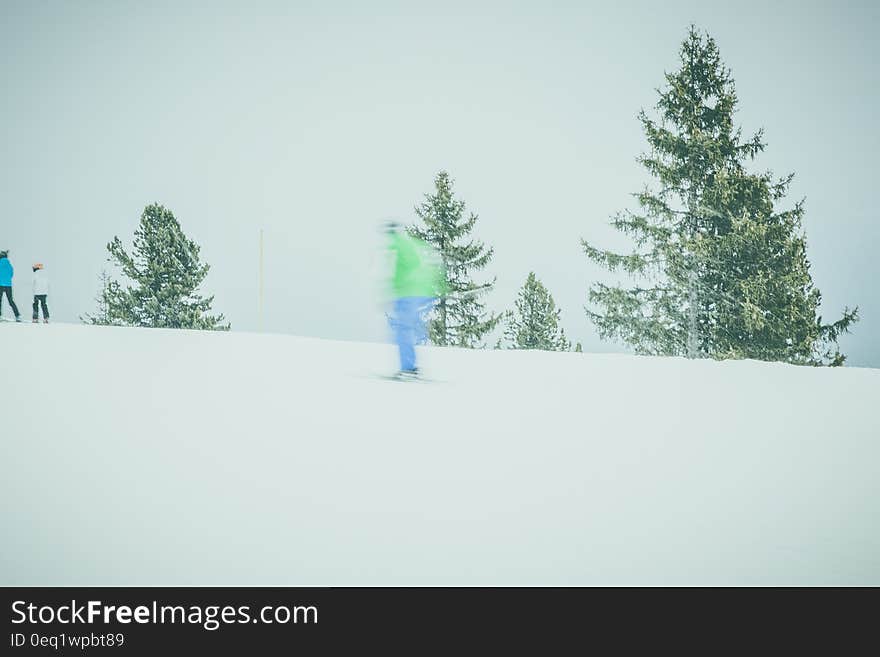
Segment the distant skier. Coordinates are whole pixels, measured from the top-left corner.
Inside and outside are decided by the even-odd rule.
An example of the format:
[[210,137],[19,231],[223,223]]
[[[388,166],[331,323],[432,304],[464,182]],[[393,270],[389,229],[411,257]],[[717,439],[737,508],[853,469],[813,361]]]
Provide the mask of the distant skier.
[[15,322],[20,322],[21,320],[19,311],[14,301],[13,296],[12,284],[14,273],[14,269],[8,258],[8,251],[4,250],[0,252],[0,315],[2,315],[2,301],[4,293],[7,298],[15,317]]
[[43,320],[45,324],[49,322],[49,312],[47,304],[47,297],[49,293],[49,279],[42,263],[37,263],[33,265],[33,308],[32,319],[33,323],[37,323],[39,319],[39,311],[42,307]]
[[439,296],[446,293],[446,281],[441,259],[434,249],[425,242],[409,234],[398,223],[390,222],[386,224],[389,250],[394,259],[390,286],[393,303],[390,321],[400,358],[400,371],[397,378],[413,378],[419,374],[416,362],[415,345],[427,341],[426,316]]

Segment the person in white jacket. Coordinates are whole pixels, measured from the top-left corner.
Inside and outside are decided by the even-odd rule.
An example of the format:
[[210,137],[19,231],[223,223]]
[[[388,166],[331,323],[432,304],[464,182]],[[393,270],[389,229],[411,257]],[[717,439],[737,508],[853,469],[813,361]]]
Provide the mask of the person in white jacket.
[[33,308],[32,321],[37,324],[39,317],[39,309],[42,308],[42,312],[45,324],[49,322],[49,313],[47,303],[47,297],[50,289],[49,280],[42,263],[37,263],[33,265]]

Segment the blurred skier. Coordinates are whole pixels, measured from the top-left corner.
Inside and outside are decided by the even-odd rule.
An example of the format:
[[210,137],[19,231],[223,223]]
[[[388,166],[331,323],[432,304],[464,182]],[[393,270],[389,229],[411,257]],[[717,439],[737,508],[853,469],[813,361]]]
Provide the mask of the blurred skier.
[[15,317],[15,322],[20,322],[21,320],[19,311],[13,299],[12,281],[14,274],[14,269],[8,258],[8,251],[4,250],[0,252],[0,315],[2,315],[2,301],[4,293],[7,298]]
[[44,265],[40,263],[33,264],[33,308],[32,319],[33,323],[37,323],[39,318],[39,311],[42,307],[43,320],[45,324],[49,322],[49,312],[47,304],[47,298],[50,288],[48,275],[45,272]]
[[389,222],[385,226],[388,242],[388,248],[393,258],[390,292],[393,299],[392,312],[389,319],[400,355],[400,370],[396,378],[406,379],[418,376],[416,361],[415,345],[427,341],[426,316],[439,296],[447,291],[445,274],[440,257],[430,245],[406,232],[400,224]]

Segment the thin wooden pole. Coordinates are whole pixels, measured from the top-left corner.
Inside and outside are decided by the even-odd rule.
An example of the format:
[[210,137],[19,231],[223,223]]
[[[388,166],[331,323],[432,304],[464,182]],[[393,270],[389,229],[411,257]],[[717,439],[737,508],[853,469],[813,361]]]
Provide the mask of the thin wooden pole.
[[262,332],[264,328],[264,249],[263,228],[260,229],[259,248],[259,331]]

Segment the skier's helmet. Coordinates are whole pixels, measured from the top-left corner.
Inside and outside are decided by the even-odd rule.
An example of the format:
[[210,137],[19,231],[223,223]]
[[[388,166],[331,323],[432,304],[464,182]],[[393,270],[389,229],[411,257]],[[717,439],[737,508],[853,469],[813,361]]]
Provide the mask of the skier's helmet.
[[383,229],[385,233],[389,234],[393,234],[401,231],[403,227],[400,223],[396,221],[391,220],[387,221],[383,224]]
[[4,258],[8,257],[8,250],[0,250],[0,258]]

